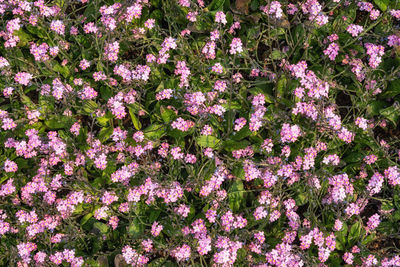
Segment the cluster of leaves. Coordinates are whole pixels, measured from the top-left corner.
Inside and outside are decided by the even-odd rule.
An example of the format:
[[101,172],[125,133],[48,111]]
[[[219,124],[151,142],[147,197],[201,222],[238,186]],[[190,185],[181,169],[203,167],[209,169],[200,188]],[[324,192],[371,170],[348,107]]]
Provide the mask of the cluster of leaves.
[[41,266],[67,264],[74,266],[144,265],[153,266],[312,266],[374,265],[400,266],[400,171],[399,167],[400,104],[400,2],[387,0],[361,1],[332,0],[320,1],[211,0],[142,0],[128,1],[88,0],[26,1],[0,2],[0,90],[4,96],[0,100],[0,264],[6,266]]

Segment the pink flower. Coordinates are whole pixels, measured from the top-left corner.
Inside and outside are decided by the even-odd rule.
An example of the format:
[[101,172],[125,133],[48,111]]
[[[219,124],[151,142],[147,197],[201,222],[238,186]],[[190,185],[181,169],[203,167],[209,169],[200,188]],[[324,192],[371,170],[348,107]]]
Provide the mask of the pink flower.
[[114,230],[117,228],[119,220],[117,216],[113,216],[111,217],[110,218],[108,223],[112,228]]
[[163,229],[163,226],[159,224],[157,223],[159,222],[154,222],[152,226],[151,233],[154,237],[158,236]]
[[155,19],[148,19],[144,24],[145,27],[149,29],[150,29],[154,28],[155,24]]
[[11,130],[17,127],[17,125],[14,121],[13,119],[9,118],[3,118],[2,121],[2,125],[3,123],[2,128],[5,130]]
[[359,117],[357,117],[355,123],[358,127],[364,130],[367,130],[368,126],[368,122],[365,118]]
[[172,256],[176,258],[178,262],[180,261],[184,261],[188,260],[191,254],[191,248],[186,244],[184,244],[180,247],[176,247],[171,253]]
[[227,23],[226,16],[224,13],[225,12],[219,11],[218,11],[215,16],[215,22],[220,23],[225,25]]
[[282,18],[283,12],[280,2],[276,1],[272,1],[270,5],[269,6],[261,7],[261,10],[265,13],[269,15],[276,15],[274,16],[278,19]]
[[400,20],[400,10],[390,10],[390,15],[397,19],[398,20]]
[[57,33],[61,35],[64,35],[65,30],[65,26],[61,20],[54,20],[51,22],[50,29]]
[[194,22],[196,22],[197,19],[196,18],[198,14],[197,12],[188,12],[187,16],[186,17],[189,21]]
[[375,214],[370,217],[369,218],[367,224],[367,230],[369,230],[369,231],[373,230],[378,227],[381,221],[380,222],[380,218],[379,214]]
[[128,23],[132,22],[133,18],[137,18],[136,19],[140,18],[142,11],[142,5],[136,3],[131,6],[128,7],[126,11],[125,18],[125,19]]
[[399,184],[400,184],[400,172],[397,167],[393,166],[388,168],[384,171],[385,178],[386,177],[388,180],[389,184],[393,185],[391,186],[395,186]]
[[79,134],[79,133],[81,126],[79,122],[75,122],[70,129],[70,132],[74,134],[76,136],[80,135]]
[[178,214],[184,218],[186,218],[188,215],[190,211],[190,207],[186,205],[182,204],[180,205],[178,206],[180,207],[175,208],[174,211]]
[[205,58],[210,59],[214,59],[216,55],[216,43],[213,41],[209,42],[208,41],[204,47],[203,46],[202,53],[204,54]]
[[366,43],[365,46],[367,49],[367,53],[370,57],[369,59],[369,63],[370,67],[374,69],[378,67],[382,60],[382,56],[384,55],[384,47],[380,45],[370,44],[372,43]]
[[172,128],[177,129],[184,132],[188,131],[191,128],[195,125],[195,123],[191,121],[187,120],[187,121],[181,118],[179,118],[175,120],[171,125]]
[[33,77],[32,74],[25,72],[19,72],[15,75],[14,80],[18,83],[27,86]]
[[323,51],[325,55],[329,57],[330,60],[334,61],[337,55],[338,55],[339,47],[337,43],[331,43],[326,50]]
[[94,216],[97,220],[105,219],[109,216],[108,215],[106,212],[110,209],[106,206],[104,206],[100,208],[95,211]]
[[351,265],[352,263],[353,265],[353,258],[354,258],[353,254],[349,252],[345,252],[343,256],[343,259],[346,263]]
[[227,87],[227,85],[225,81],[217,80],[214,85],[214,90],[221,92],[221,93],[224,92]]
[[210,125],[205,125],[202,130],[201,133],[203,135],[207,136],[211,135],[213,131],[212,127],[208,126]]
[[353,37],[357,37],[363,30],[363,27],[359,25],[351,24],[347,27],[346,31],[347,30]]
[[286,123],[284,124],[283,124],[280,135],[281,135],[281,142],[290,142],[288,143],[295,142],[301,135],[301,131],[299,126],[295,125],[292,126]]
[[235,123],[234,130],[237,131],[241,130],[246,124],[247,122],[245,118],[241,117],[241,118],[235,120]]
[[216,73],[221,74],[223,73],[223,66],[219,63],[215,63],[213,67],[212,65],[212,71]]
[[18,165],[14,162],[10,160],[7,159],[4,164],[4,168],[5,172],[16,172],[18,169]]
[[136,250],[127,245],[122,250],[122,255],[126,263],[131,265],[138,266],[146,266],[149,260],[149,258],[139,254]]
[[119,47],[119,43],[117,41],[115,42],[106,44],[105,49],[104,55],[106,59],[112,62],[116,62],[118,58]]
[[243,52],[242,42],[240,38],[233,38],[233,39],[230,45],[230,54],[233,55]]
[[378,158],[376,155],[372,154],[373,155],[369,155],[365,156],[364,160],[366,163],[370,165],[371,164],[375,163]]
[[337,166],[339,164],[340,160],[339,156],[336,154],[332,154],[334,155],[329,155],[324,157],[323,162],[323,163],[328,165],[329,164],[333,164],[331,165]]
[[6,58],[0,56],[0,68],[3,68],[10,65]]

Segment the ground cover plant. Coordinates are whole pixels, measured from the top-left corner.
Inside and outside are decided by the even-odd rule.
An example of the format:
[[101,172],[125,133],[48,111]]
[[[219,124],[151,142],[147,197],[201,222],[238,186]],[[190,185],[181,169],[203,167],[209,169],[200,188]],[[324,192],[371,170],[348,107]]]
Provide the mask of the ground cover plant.
[[400,266],[400,2],[387,0],[360,1],[332,0],[275,1],[255,0],[136,0],[124,1],[90,0],[62,0],[44,1],[0,0],[0,243],[0,266]]

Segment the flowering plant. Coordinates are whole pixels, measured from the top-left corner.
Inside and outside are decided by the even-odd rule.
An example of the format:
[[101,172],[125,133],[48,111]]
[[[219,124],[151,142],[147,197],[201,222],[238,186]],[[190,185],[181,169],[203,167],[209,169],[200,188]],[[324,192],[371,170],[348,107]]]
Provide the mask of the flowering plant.
[[400,266],[400,168],[399,124],[400,114],[400,2],[384,0],[364,1],[334,0],[273,1],[257,0],[141,0],[127,1],[83,0],[48,1],[38,0],[0,0],[0,90],[3,96],[0,100],[0,266],[124,266],[340,266],[347,265],[368,266]]

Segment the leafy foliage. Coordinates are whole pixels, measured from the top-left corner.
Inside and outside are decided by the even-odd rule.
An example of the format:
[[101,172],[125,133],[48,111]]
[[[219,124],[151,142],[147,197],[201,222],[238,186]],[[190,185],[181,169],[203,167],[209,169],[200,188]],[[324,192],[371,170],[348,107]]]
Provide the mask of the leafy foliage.
[[87,0],[3,1],[0,5],[0,91],[3,96],[0,100],[0,266],[7,266],[271,266],[345,266],[399,266],[400,178],[399,162],[400,110],[400,2],[387,0],[359,1],[331,0],[327,1],[203,0],[139,0],[131,1]]

